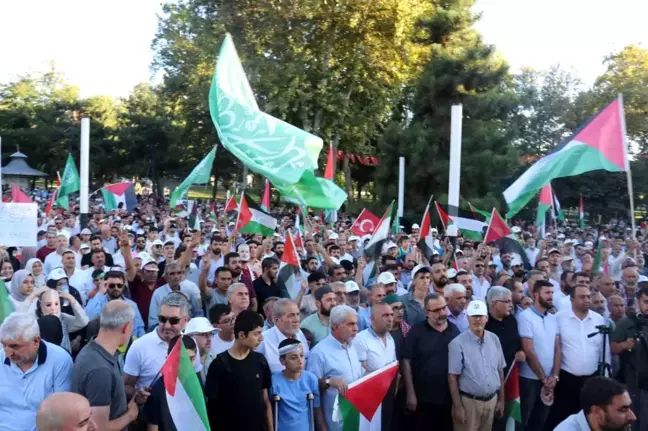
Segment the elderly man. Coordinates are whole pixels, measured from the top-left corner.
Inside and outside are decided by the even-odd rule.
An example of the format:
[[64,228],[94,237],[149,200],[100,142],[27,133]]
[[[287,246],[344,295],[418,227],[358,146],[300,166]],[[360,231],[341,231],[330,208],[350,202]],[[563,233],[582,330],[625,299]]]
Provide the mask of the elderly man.
[[473,266],[472,285],[475,299],[485,299],[488,291],[491,286],[491,283],[485,275],[486,269],[485,267],[486,263],[482,258],[477,258]]
[[36,413],[42,401],[52,393],[69,391],[72,372],[72,359],[67,351],[60,347],[41,340],[39,327],[34,313],[14,313],[5,318],[0,328],[0,340],[4,348],[0,353],[0,428],[14,431],[36,431]]
[[148,316],[148,326],[149,330],[158,324],[158,311],[164,298],[173,292],[179,292],[185,295],[189,302],[190,306],[190,317],[198,317],[203,316],[203,312],[198,300],[195,295],[194,291],[190,289],[182,283],[184,275],[183,270],[177,262],[170,262],[165,267],[165,277],[167,284],[157,288],[153,293],[150,304]]
[[433,423],[436,430],[447,431],[452,430],[452,422],[450,413],[451,401],[448,385],[448,347],[452,340],[460,334],[456,326],[448,321],[448,311],[444,297],[436,293],[431,293],[425,299],[425,308],[427,319],[413,326],[406,337],[402,352],[402,374],[405,382],[406,396],[406,410],[414,414],[413,430],[429,430]]
[[469,330],[454,338],[449,346],[449,356],[448,377],[452,402],[452,413],[455,431],[491,431],[495,415],[502,416],[504,412],[504,376],[503,371],[506,365],[500,341],[496,335],[484,329],[488,319],[487,305],[482,301],[476,300],[470,303],[467,310],[469,321]]
[[336,305],[335,300],[335,294],[328,285],[318,288],[314,295],[317,312],[304,319],[301,324],[301,328],[308,330],[313,336],[312,346],[314,346],[329,335],[331,330],[330,323],[330,315],[332,308]]
[[465,310],[467,303],[467,293],[466,289],[463,285],[456,283],[447,285],[444,289],[444,296],[447,302],[449,311],[448,317],[448,321],[454,324],[461,332],[465,332],[468,328],[468,318]]
[[328,431],[341,431],[341,425],[333,421],[332,417],[334,403],[338,393],[344,395],[349,384],[362,377],[363,369],[355,349],[351,344],[357,333],[357,313],[349,306],[339,305],[332,309],[330,318],[331,326],[331,334],[320,342],[311,352],[307,366],[307,370],[313,373],[318,377],[322,398],[321,404]]
[[93,420],[90,406],[88,400],[82,396],[78,394],[67,392],[59,392],[51,395],[42,402],[38,410],[36,419],[37,429],[40,431],[93,431],[97,430],[96,424]]
[[294,338],[299,340],[302,344],[304,351],[304,357],[308,360],[309,350],[307,340],[300,328],[300,311],[295,301],[285,298],[281,298],[275,302],[272,313],[272,317],[275,325],[262,333],[263,340],[257,349],[257,351],[265,356],[272,373],[281,372],[285,367],[281,363],[278,348],[279,344],[284,340],[288,338]]
[[[369,290],[369,295],[367,299],[368,303],[368,307],[361,307],[358,311],[358,330],[362,331],[370,327],[371,323],[371,310],[373,305],[381,302],[386,295],[386,286],[382,283],[378,282],[372,286]],[[390,273],[384,273],[380,275],[382,276],[384,274],[392,274]]]
[[234,283],[229,286],[227,293],[228,297],[228,302],[234,315],[237,315],[244,310],[248,309],[250,304],[249,293],[247,287],[242,283]]

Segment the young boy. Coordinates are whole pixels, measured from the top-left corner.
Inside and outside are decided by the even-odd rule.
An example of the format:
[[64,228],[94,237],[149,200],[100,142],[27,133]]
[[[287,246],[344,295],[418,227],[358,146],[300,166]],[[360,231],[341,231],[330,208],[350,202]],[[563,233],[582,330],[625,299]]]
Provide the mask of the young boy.
[[268,393],[270,386],[271,374],[267,361],[263,355],[254,351],[262,341],[263,318],[257,313],[250,310],[243,310],[237,315],[234,325],[235,341],[231,348],[217,355],[210,365],[206,381],[207,409],[211,431],[228,430],[273,431],[272,410]]
[[278,413],[278,429],[282,431],[301,431],[309,428],[310,418],[308,394],[313,394],[313,402],[315,422],[315,430],[323,429],[324,420],[320,406],[320,400],[318,382],[318,378],[311,372],[304,370],[305,363],[303,347],[298,339],[285,339],[278,346],[281,365],[286,366],[284,370],[272,375],[272,395],[280,397]]

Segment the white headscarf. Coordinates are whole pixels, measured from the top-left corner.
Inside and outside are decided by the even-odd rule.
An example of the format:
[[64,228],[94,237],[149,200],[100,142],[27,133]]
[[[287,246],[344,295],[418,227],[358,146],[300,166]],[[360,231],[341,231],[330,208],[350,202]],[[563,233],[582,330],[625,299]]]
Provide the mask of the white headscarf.
[[[25,266],[25,270],[31,274],[34,279],[35,289],[46,286],[46,278],[44,274],[44,270],[43,263],[37,258],[33,258],[28,260]],[[42,267],[41,274],[37,276],[33,274],[33,266],[35,262],[40,262]]]

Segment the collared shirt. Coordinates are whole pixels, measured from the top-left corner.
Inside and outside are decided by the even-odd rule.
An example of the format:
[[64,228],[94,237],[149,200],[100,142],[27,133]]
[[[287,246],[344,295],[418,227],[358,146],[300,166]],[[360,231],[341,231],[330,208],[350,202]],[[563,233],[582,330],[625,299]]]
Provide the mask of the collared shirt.
[[272,375],[272,382],[271,395],[278,395],[281,400],[278,409],[278,422],[277,431],[303,431],[310,420],[307,394],[313,394],[313,408],[320,408],[320,396],[318,378],[311,372],[304,370],[297,380],[288,380],[281,371]]
[[517,319],[511,314],[500,321],[489,315],[489,319],[485,326],[486,330],[495,334],[499,339],[507,366],[506,372],[514,362],[516,352],[521,351],[521,339],[519,335]]
[[[566,294],[560,289],[554,289],[553,296],[553,304],[555,308],[559,311],[565,308],[566,305],[570,305],[566,308],[571,308],[570,297],[570,296]],[[563,301],[567,301],[568,302],[563,302]]]
[[448,320],[457,326],[457,327],[462,333],[468,330],[469,326],[468,318],[465,310],[462,310],[458,316],[456,316],[450,312],[448,314]]
[[331,328],[330,326],[330,322],[325,324],[320,319],[319,313],[314,313],[302,321],[301,328],[307,329],[313,335],[313,339],[312,346],[313,347],[323,339],[330,335]]
[[7,358],[3,349],[0,349],[0,430],[13,431],[36,431],[36,413],[42,401],[52,393],[70,391],[73,365],[71,355],[60,347],[41,340],[38,350],[37,358],[31,368],[25,372]]
[[418,323],[423,322],[426,318],[426,313],[422,305],[417,301],[413,297],[411,292],[407,294],[400,297],[403,304],[404,310],[404,314],[403,318],[411,327]]
[[[90,300],[85,308],[85,311],[88,316],[89,320],[93,320],[100,315],[103,308],[110,300],[107,293],[102,295],[96,295]],[[144,323],[136,303],[130,299],[122,297],[121,299],[129,303],[135,312],[135,316],[133,330],[133,335],[139,338],[145,334],[145,330]]]
[[153,331],[134,341],[127,353],[124,366],[124,373],[138,378],[135,387],[137,389],[150,386],[167,358],[168,346],[167,342],[161,339],[156,328]]
[[453,323],[448,323],[444,331],[439,331],[430,325],[426,319],[411,328],[405,338],[401,354],[401,359],[406,359],[410,361],[415,392],[418,400],[423,403],[431,403],[437,405],[447,405],[451,404],[448,381],[448,347],[451,341],[461,333]]
[[534,247],[535,248],[525,248],[524,250],[526,254],[530,264],[533,266],[535,265],[536,259],[539,253],[539,249]]
[[[548,313],[543,314],[533,306],[523,311],[517,316],[519,333],[521,338],[531,339],[533,343],[533,349],[542,368],[546,376],[550,375],[552,370],[555,351],[556,336],[560,335],[558,323],[555,315]],[[529,379],[538,380],[538,377],[526,362],[521,363],[519,372],[520,376]]]
[[[275,326],[263,332],[263,340],[256,350],[258,352],[265,356],[272,374],[282,371],[285,367],[281,364],[278,351],[278,347],[281,342],[288,338]],[[302,331],[300,329],[295,338],[301,342],[304,353],[304,359],[308,361],[309,351],[308,343]]]
[[412,280],[412,274],[411,276],[412,271],[403,269],[400,273],[400,281],[404,286],[408,286]]
[[[556,314],[556,318],[558,322],[560,336],[561,354],[561,369],[578,376],[590,376],[596,372],[601,357],[603,346],[603,337],[599,334],[590,338],[588,335],[592,333],[598,332],[597,326],[606,324],[604,318],[599,314],[593,311],[589,311],[583,320],[579,319],[575,314],[572,309],[565,309]],[[605,346],[606,352],[606,363],[611,364],[610,350],[609,345]]]
[[360,307],[357,314],[358,322],[358,331],[360,332],[370,327],[371,325],[371,305],[366,307]]
[[385,333],[385,341],[370,327],[358,333],[353,343],[357,353],[360,362],[366,362],[365,369],[369,372],[375,371],[395,361],[396,361],[395,343],[390,333]]
[[500,342],[496,335],[485,330],[482,340],[469,330],[456,337],[449,345],[449,358],[448,373],[459,376],[458,381],[459,390],[475,396],[488,396],[493,394],[501,388],[501,380],[500,376],[506,364]]
[[[363,369],[358,358],[356,351],[352,344],[343,345],[330,334],[318,344],[312,351],[307,364],[307,370],[313,373],[320,379],[334,377],[342,377],[349,384],[361,378],[363,374]],[[333,422],[332,417],[334,403],[337,396],[338,392],[335,388],[329,387],[322,395],[321,405],[326,423],[329,431],[339,431],[342,429],[339,423]]]
[[585,415],[583,409],[576,414],[571,415],[557,426],[553,431],[590,431],[591,429],[588,423]]
[[[166,284],[154,290],[150,303],[148,319],[148,326],[149,330],[158,325],[158,316],[161,303],[165,296],[174,291]],[[192,289],[187,285],[181,282],[179,291],[183,293],[187,296],[191,306],[190,314],[192,318],[203,316],[203,310]]]
[[481,278],[476,275],[473,275],[473,297],[481,300],[485,300],[488,290],[491,286],[491,284],[487,278],[483,276]]

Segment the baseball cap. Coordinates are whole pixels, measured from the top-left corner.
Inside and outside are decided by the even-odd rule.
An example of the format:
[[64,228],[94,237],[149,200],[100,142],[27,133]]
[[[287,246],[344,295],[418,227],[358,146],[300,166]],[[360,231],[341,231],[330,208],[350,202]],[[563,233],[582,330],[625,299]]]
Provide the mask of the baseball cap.
[[329,234],[329,239],[334,240],[335,240],[339,239],[339,235],[336,233],[334,232]]
[[83,250],[90,249],[90,245],[86,243],[80,246],[80,250]]
[[157,239],[152,242],[151,247],[159,246],[163,246],[164,245],[161,240]]
[[519,258],[515,257],[511,262],[511,266],[521,266],[523,264],[522,262]]
[[565,255],[567,256],[563,256],[562,260],[563,264],[565,262],[573,261],[573,258],[569,255]]
[[563,233],[559,233],[557,236],[558,239],[565,239],[565,235]]
[[521,228],[518,226],[513,226],[511,230],[512,230],[512,232],[516,234],[521,232]]
[[415,223],[410,227],[413,229],[420,229],[420,228],[419,224]]
[[348,238],[349,241],[356,241],[360,240],[360,237],[355,235],[353,235]]
[[345,283],[345,287],[346,293],[350,293],[355,292],[360,290],[358,284],[354,281],[350,280],[346,282]]
[[396,283],[396,280],[394,276],[391,272],[385,271],[387,272],[383,272],[378,276],[377,281],[377,283],[385,285],[387,284]]
[[486,305],[483,301],[479,300],[473,300],[467,305],[466,310],[468,316],[485,316],[488,314]]
[[548,254],[551,255],[551,254],[556,253],[561,254],[561,253],[558,249],[554,248],[550,249]]
[[92,235],[92,231],[88,228],[85,228],[81,230],[80,234],[83,235]]
[[64,278],[68,278],[66,273],[65,273],[64,269],[59,267],[60,268],[56,268],[50,272],[48,276],[48,280],[53,280],[58,281]]
[[216,330],[211,324],[207,318],[203,317],[197,317],[190,319],[183,333],[189,335],[193,334],[197,334],[210,333]]
[[584,245],[588,248],[592,248],[593,246],[593,242],[591,241],[586,241]]
[[600,236],[602,237],[599,237],[599,241],[604,241],[608,239],[604,236]]
[[423,264],[418,264],[420,265],[415,266],[412,271],[412,277],[410,278],[414,279],[415,278],[417,273],[422,269],[427,268],[429,272],[432,269],[428,266]]
[[568,244],[573,244],[576,242],[572,239],[568,239],[563,243],[567,245]]
[[382,250],[383,254],[387,252],[389,249],[397,247],[397,246],[395,243],[391,242],[387,242],[383,245]]

